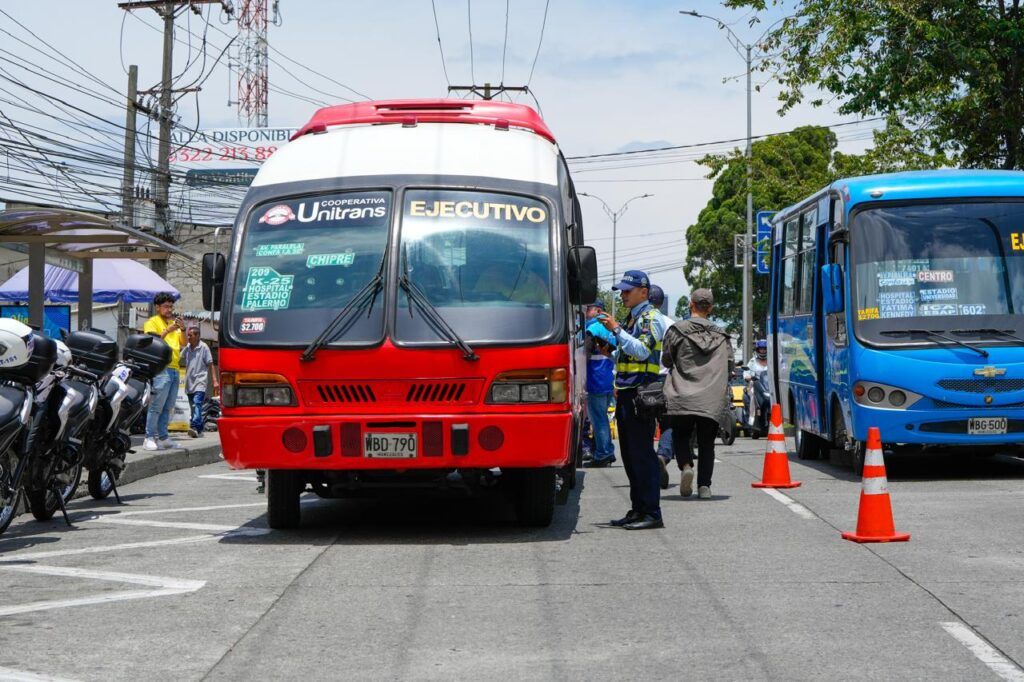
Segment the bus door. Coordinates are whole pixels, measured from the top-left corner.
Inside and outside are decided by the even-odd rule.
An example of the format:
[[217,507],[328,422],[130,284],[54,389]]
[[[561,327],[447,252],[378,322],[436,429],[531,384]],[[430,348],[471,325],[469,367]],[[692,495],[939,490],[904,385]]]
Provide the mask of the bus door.
[[830,220],[830,196],[826,194],[819,198],[815,214],[817,219],[812,229],[814,258],[810,268],[806,272],[812,291],[813,310],[812,317],[814,329],[813,330],[811,351],[814,369],[814,394],[808,405],[811,418],[812,430],[823,436],[827,434],[827,397],[825,389],[826,375],[825,367],[827,354],[825,340],[825,320],[821,288],[820,265],[826,261]]
[[811,433],[821,433],[821,411],[819,407],[819,359],[818,327],[815,302],[818,265],[818,205],[816,201],[785,222],[783,273],[783,312],[789,314],[783,325],[781,360],[786,368],[782,373],[783,383],[788,378],[788,410],[796,412],[789,415],[794,424]]
[[[769,348],[769,360],[771,370],[769,374],[772,394],[772,402],[781,404],[780,399],[782,395],[780,388],[780,357],[779,318],[781,307],[781,279],[783,252],[783,222],[774,222],[772,230],[771,261],[769,292],[768,325],[766,331]],[[743,358],[743,362],[747,362],[749,358]]]
[[[827,419],[825,423],[826,432],[830,435],[834,433],[836,421],[843,418],[843,404],[848,398],[848,334],[846,305],[841,311],[823,315],[824,321],[822,363],[823,370],[822,378],[823,392],[822,397],[823,413]],[[832,219],[826,228],[824,233],[826,262],[840,266],[844,272],[843,295],[845,299],[849,283],[847,256],[847,244],[842,239],[831,243],[828,239],[829,232],[844,223],[844,206],[837,196],[833,196],[830,203]],[[832,396],[837,398],[838,402],[833,403]]]

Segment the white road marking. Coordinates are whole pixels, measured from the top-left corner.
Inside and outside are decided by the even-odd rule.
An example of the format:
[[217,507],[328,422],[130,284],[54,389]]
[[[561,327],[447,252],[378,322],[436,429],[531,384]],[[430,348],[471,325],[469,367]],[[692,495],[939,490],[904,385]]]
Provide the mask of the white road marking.
[[47,675],[12,669],[4,667],[0,667],[0,682],[75,682],[67,678],[63,678]]
[[185,522],[177,522],[119,518],[120,515],[109,515],[86,520],[89,522],[98,523],[166,528],[220,532],[230,532],[238,529],[238,526],[209,524]]
[[205,585],[205,581],[181,579],[85,569],[78,568],[4,563],[0,565],[0,570],[14,571],[67,578],[76,578],[125,583],[139,585],[157,589],[119,591],[72,599],[39,601],[5,607],[0,607],[0,617],[68,607],[183,594],[197,591]]
[[959,622],[943,622],[939,624],[952,636],[965,646],[984,664],[998,676],[1002,679],[1012,682],[1024,682],[1024,670],[1013,662],[1005,657],[984,640],[971,627]]
[[802,518],[810,520],[817,518],[815,514],[806,507],[798,503],[786,495],[775,489],[767,488],[762,488],[763,492],[785,505],[788,509]]
[[234,481],[259,482],[258,481],[257,477],[246,474],[214,474],[210,475],[199,475],[198,478],[205,479],[216,479]]
[[196,507],[174,508],[163,508],[120,512],[115,515],[119,516],[141,515],[188,512],[252,507],[261,507],[266,506],[266,502],[258,502],[256,503],[250,503],[223,505]]
[[105,546],[93,546],[75,549],[44,551],[0,557],[0,567],[7,563],[70,556],[121,551],[169,545],[192,543],[216,539],[243,536],[255,536],[268,534],[270,529],[256,528],[240,528],[227,533],[207,534],[162,540],[127,543]]

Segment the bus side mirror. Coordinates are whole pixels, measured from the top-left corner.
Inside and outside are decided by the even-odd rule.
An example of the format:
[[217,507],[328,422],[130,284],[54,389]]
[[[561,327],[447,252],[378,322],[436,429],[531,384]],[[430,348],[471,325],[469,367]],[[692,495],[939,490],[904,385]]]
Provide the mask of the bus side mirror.
[[844,309],[843,274],[842,266],[838,264],[828,264],[821,267],[821,282],[823,297],[823,305],[825,314],[841,313]]
[[568,279],[570,303],[574,305],[586,305],[596,300],[598,292],[598,275],[596,251],[593,247],[585,246],[577,246],[569,248],[568,259]]
[[225,269],[225,257],[220,253],[204,253],[202,261],[202,296],[204,309],[208,311],[220,310]]

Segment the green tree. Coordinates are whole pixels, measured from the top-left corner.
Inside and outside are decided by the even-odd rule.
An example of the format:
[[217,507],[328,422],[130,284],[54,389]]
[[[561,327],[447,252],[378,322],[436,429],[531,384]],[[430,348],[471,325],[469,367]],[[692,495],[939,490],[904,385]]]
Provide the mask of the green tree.
[[[742,321],[742,271],[734,266],[734,236],[746,231],[746,161],[740,149],[727,154],[707,156],[700,161],[710,169],[709,177],[715,180],[710,201],[700,212],[696,223],[688,227],[686,235],[688,249],[684,269],[685,277],[693,288],[705,287],[711,289],[715,298],[715,317],[724,323],[731,332],[739,332]],[[839,177],[835,162],[836,136],[825,127],[804,127],[787,134],[775,136],[754,142],[752,150],[752,187],[754,210],[775,210],[783,208],[818,190]],[[763,336],[768,300],[768,277],[754,274],[753,325],[755,336]],[[859,157],[842,156],[844,170],[854,169]]]
[[678,300],[675,309],[675,318],[673,319],[680,320],[686,318],[689,314],[690,303],[688,295],[682,295]]
[[[795,3],[771,0],[772,5],[784,5],[790,15],[766,37],[761,50],[770,55],[761,66],[771,70],[783,87],[780,97],[783,113],[802,101],[808,93],[826,92],[839,102],[839,113],[886,116],[895,132],[876,142],[876,162],[890,155],[913,168],[922,158],[954,156],[962,166],[1024,169],[1024,11],[1019,0],[799,0]],[[724,0],[727,7],[765,10],[769,0]],[[811,103],[820,107],[825,98],[814,98]]]

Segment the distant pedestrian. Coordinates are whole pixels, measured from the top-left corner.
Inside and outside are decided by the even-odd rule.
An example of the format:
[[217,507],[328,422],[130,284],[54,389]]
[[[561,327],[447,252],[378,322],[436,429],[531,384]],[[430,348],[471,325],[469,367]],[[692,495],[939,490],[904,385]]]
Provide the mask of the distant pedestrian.
[[690,319],[675,323],[666,333],[662,362],[672,370],[665,384],[666,409],[673,431],[674,452],[681,473],[680,494],[685,497],[692,494],[694,473],[691,434],[696,431],[698,448],[697,467],[698,498],[710,500],[714,460],[714,442],[728,406],[727,390],[733,354],[729,336],[725,331],[708,319],[713,309],[713,293],[707,289],[697,289],[690,294]]
[[662,348],[660,320],[657,310],[648,301],[650,282],[646,273],[630,269],[613,289],[619,291],[623,305],[631,310],[624,326],[606,314],[597,317],[605,327],[615,335],[618,349],[616,357],[616,418],[621,456],[630,484],[631,508],[625,516],[610,523],[631,530],[664,528],[660,506],[659,473],[658,459],[653,446],[656,419],[642,410],[638,400],[638,389],[656,380],[661,366],[660,359]]
[[156,313],[145,322],[143,329],[144,333],[159,337],[170,346],[172,354],[170,363],[166,369],[155,377],[152,384],[152,395],[146,418],[146,437],[143,446],[145,450],[169,449],[175,447],[169,437],[168,426],[175,405],[179,384],[180,351],[185,342],[184,333],[184,322],[174,314],[174,294],[162,292],[155,295],[153,303]]
[[615,337],[595,318],[604,311],[604,304],[600,301],[596,301],[587,307],[586,347],[588,354],[587,377],[587,405],[589,419],[593,433],[594,448],[591,460],[584,465],[588,467],[606,467],[616,461],[615,451],[611,436],[608,411],[613,402],[614,382],[614,363],[611,354],[615,347]]
[[218,389],[218,381],[213,362],[212,354],[207,344],[200,339],[200,329],[196,326],[189,326],[186,335],[187,343],[181,352],[181,367],[185,372],[185,388],[191,409],[189,436],[196,439],[204,432],[204,423],[203,408],[207,393],[208,382],[212,373],[212,383],[215,394]]

